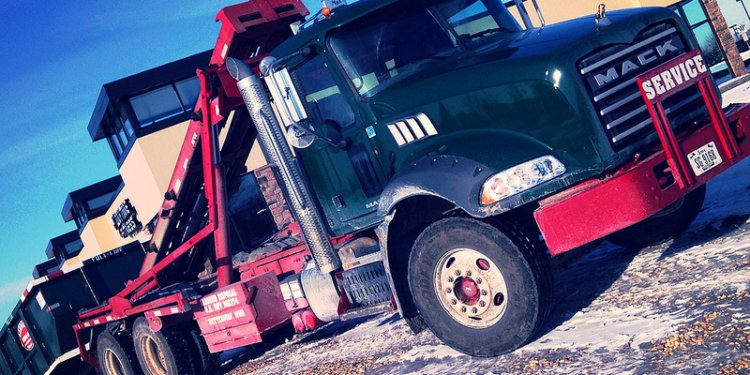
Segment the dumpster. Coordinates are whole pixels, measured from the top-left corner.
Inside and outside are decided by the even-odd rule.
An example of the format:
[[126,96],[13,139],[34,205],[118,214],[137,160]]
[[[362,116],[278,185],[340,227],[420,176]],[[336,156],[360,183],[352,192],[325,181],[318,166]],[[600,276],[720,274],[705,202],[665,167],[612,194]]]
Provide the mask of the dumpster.
[[93,369],[80,359],[72,325],[76,323],[77,310],[99,305],[122,289],[127,281],[137,277],[144,253],[140,244],[137,241],[87,260],[79,267],[66,272],[54,271],[32,281],[0,332],[0,373],[29,375],[46,374],[84,374],[93,373]]

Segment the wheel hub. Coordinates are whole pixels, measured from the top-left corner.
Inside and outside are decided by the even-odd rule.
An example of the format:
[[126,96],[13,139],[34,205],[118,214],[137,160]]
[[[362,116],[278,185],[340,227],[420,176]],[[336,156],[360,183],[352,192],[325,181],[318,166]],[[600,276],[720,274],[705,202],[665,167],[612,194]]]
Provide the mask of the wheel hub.
[[461,277],[454,286],[454,292],[459,299],[463,304],[470,305],[475,305],[479,301],[480,293],[479,287],[475,281],[469,277]]
[[438,262],[434,277],[434,285],[436,293],[442,306],[453,319],[464,325],[475,328],[482,328],[490,326],[499,320],[504,314],[507,304],[507,287],[503,276],[499,269],[489,258],[479,251],[472,249],[460,248],[447,252]]

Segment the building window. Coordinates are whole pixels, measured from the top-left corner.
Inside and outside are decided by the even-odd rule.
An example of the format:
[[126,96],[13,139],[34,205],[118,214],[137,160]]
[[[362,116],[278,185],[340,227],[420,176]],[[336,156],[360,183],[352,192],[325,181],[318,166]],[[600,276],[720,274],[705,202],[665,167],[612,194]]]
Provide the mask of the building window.
[[200,87],[199,80],[197,76],[196,76],[175,83],[175,87],[182,102],[187,111],[192,111],[194,108],[200,93]]
[[720,83],[732,78],[721,46],[714,32],[700,0],[686,0],[678,3],[670,7],[687,22],[699,45],[699,47],[716,81]]
[[105,123],[104,128],[106,132],[108,141],[115,158],[119,160],[127,149],[132,139],[134,139],[134,129],[123,105],[120,109],[118,115],[110,115],[109,120]]
[[99,217],[105,213],[118,190],[110,192],[82,201],[75,202],[73,209],[74,218],[79,231],[88,223],[89,219]]
[[141,128],[147,127],[161,121],[193,110],[199,91],[199,83],[197,77],[192,77],[187,79],[166,85],[133,97],[130,100],[133,110],[137,118]]
[[83,248],[83,244],[81,239],[77,239],[73,241],[63,245],[64,259],[69,259],[78,255]]

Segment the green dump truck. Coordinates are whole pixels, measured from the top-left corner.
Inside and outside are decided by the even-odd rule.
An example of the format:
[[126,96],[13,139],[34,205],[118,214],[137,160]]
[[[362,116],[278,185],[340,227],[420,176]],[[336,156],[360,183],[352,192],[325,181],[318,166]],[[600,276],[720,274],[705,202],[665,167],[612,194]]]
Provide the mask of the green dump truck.
[[[721,107],[716,87],[688,27],[675,13],[663,8],[643,8],[597,15],[535,28],[523,0],[362,0],[349,5],[337,0],[304,22],[307,11],[298,0],[255,0],[221,10],[222,29],[209,66],[197,72],[202,88],[138,277],[105,302],[79,312],[74,329],[82,359],[109,374],[209,373],[217,369],[215,353],[259,342],[290,320],[299,333],[315,329],[320,323],[397,310],[415,331],[428,328],[452,348],[477,356],[492,356],[515,350],[534,338],[551,307],[552,280],[549,259],[603,238],[634,249],[664,240],[684,231],[702,208],[706,182],[747,156],[750,106]],[[242,249],[231,240],[226,203],[238,191],[237,178],[255,138],[259,143],[296,221],[259,249]],[[255,229],[233,226],[232,232]]]

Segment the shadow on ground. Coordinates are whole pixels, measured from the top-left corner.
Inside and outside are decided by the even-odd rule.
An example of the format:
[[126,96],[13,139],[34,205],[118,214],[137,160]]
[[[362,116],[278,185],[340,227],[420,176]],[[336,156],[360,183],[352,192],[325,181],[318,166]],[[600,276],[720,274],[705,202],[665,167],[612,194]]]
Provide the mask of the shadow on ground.
[[660,260],[666,259],[673,256],[683,250],[697,245],[707,243],[726,236],[742,228],[750,218],[750,214],[732,214],[718,221],[707,223],[699,227],[695,228],[691,226],[683,235],[677,237],[662,253]]

